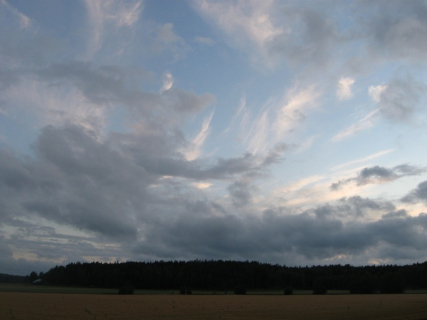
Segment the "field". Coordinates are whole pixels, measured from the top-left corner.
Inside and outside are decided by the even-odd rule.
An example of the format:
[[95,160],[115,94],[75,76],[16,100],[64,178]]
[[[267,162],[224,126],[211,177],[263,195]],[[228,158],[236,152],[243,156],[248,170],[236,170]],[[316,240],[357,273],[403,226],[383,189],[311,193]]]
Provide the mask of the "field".
[[375,295],[327,295],[323,296],[309,295],[295,295],[291,296],[277,295],[248,295],[244,296],[230,295],[195,295],[185,296],[173,294],[140,295],[124,296],[108,294],[41,293],[29,292],[0,292],[0,319],[31,319],[35,320],[50,319],[181,319],[356,319],[427,319],[427,294]]

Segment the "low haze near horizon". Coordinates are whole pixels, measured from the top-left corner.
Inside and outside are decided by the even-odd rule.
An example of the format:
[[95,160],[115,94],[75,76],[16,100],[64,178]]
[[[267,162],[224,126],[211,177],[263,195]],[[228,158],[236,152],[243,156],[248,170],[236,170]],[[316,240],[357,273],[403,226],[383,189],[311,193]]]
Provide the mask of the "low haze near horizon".
[[0,0],[0,273],[27,274],[70,262],[183,260],[202,259],[249,260],[290,265],[337,264],[403,264],[427,261],[427,105],[427,1],[211,1],[205,0],[183,1],[103,1]]

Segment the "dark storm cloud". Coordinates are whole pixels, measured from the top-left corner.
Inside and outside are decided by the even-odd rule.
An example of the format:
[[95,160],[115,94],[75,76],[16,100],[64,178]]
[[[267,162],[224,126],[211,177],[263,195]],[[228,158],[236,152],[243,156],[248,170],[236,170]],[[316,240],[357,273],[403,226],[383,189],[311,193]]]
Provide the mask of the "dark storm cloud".
[[35,71],[42,79],[58,81],[70,81],[91,101],[95,103],[103,103],[108,102],[111,100],[115,101],[119,97],[124,94],[124,87],[127,76],[126,72],[122,68],[114,66],[109,66],[95,67],[91,62],[75,61],[69,61],[69,62],[58,64],[53,64],[48,67]]
[[200,173],[204,179],[211,178],[215,179],[215,177],[222,178],[230,177],[237,174],[255,174],[260,173],[266,168],[269,163],[265,164],[265,158],[254,155],[250,153],[247,153],[242,156],[230,158],[218,158],[213,166],[203,170]]
[[243,181],[237,181],[227,187],[233,203],[236,207],[239,207],[244,206],[250,203],[252,199],[252,194],[255,190],[254,189],[250,184]]
[[31,168],[17,160],[15,156],[12,151],[8,150],[0,150],[0,163],[2,164],[0,167],[0,181],[6,186],[13,189],[18,190],[25,188],[29,188],[34,187],[34,183],[31,172]]
[[394,79],[388,84],[386,88],[381,94],[379,103],[380,111],[385,118],[395,121],[401,121],[410,120],[418,108],[420,108],[420,103],[426,87],[425,84],[410,78],[404,79]]
[[392,211],[386,214],[382,215],[383,220],[384,219],[391,218],[404,218],[408,216],[407,212],[404,210],[403,209],[396,211]]
[[387,201],[373,200],[368,198],[364,198],[359,196],[351,196],[353,197],[343,198],[339,199],[334,205],[326,204],[307,211],[308,212],[320,219],[324,219],[333,217],[341,219],[354,219],[366,217],[367,213],[374,212],[381,212],[394,210],[395,206],[391,202]]
[[81,91],[88,100],[96,104],[104,104],[109,105],[113,103],[119,103],[130,108],[135,113],[140,115],[158,115],[160,111],[165,112],[164,117],[171,118],[170,112],[174,111],[178,114],[190,114],[198,112],[215,100],[211,94],[204,94],[199,96],[193,93],[174,88],[159,93],[142,91],[136,88],[129,87],[126,85],[136,77],[146,78],[151,76],[151,73],[142,70],[138,73],[133,73],[126,69],[115,66],[97,66],[90,62],[76,61],[70,61],[59,64],[54,64],[46,68],[35,71],[43,80],[55,83],[55,81],[68,81]]
[[10,247],[5,244],[3,244],[3,240],[0,238],[2,240],[2,244],[0,244],[0,262],[2,273],[14,275],[19,275],[23,276],[28,275],[33,271],[38,273],[42,271],[45,272],[52,267],[52,263],[43,261],[31,261],[24,259],[14,259]]
[[141,149],[134,149],[136,162],[150,173],[161,176],[172,176],[183,177],[196,180],[206,180],[210,179],[219,180],[229,179],[238,175],[246,175],[255,176],[263,174],[269,165],[277,161],[272,162],[269,154],[266,156],[258,156],[248,153],[238,157],[223,158],[219,157],[213,161],[209,159],[198,159],[190,162],[181,156],[175,156],[172,154],[167,157],[163,156],[157,156],[148,154]]
[[[87,236],[79,236],[59,233],[52,227],[46,227],[16,219],[10,223],[15,227],[16,232],[9,238],[4,238],[0,236],[0,264],[4,273],[20,275],[27,275],[34,271],[39,272],[41,271],[46,272],[56,264],[65,264],[78,261],[86,261],[91,262],[90,258],[87,260],[82,257],[99,257],[105,261],[109,260],[113,257],[120,257],[123,251],[122,248],[115,246],[105,246],[102,242],[106,239],[100,239],[96,237]],[[25,252],[39,260],[14,259],[11,248],[19,248],[19,253]]]
[[[165,169],[153,170],[142,157],[144,153],[144,140],[116,134],[101,142],[77,126],[58,127],[44,127],[35,147],[37,158],[20,159],[11,152],[3,150],[0,154],[0,194],[2,223],[10,225],[12,215],[21,231],[14,233],[14,243],[28,248],[29,252],[41,258],[50,259],[61,257],[60,251],[48,251],[51,245],[48,239],[59,239],[67,243],[54,246],[70,259],[78,252],[83,256],[103,256],[93,244],[102,239],[109,239],[121,245],[123,255],[130,255],[134,259],[191,259],[195,258],[242,259],[255,259],[275,262],[279,260],[289,264],[327,259],[342,255],[369,259],[369,252],[375,249],[380,256],[396,259],[414,259],[422,255],[426,241],[427,216],[410,217],[403,211],[395,212],[394,204],[356,196],[342,199],[335,203],[300,212],[282,208],[269,208],[259,215],[256,208],[240,217],[241,210],[250,202],[253,190],[248,180],[238,178],[251,173],[258,174],[266,169],[265,157],[257,157],[249,154],[229,159],[220,159],[213,164],[198,162],[198,166],[186,167],[183,157],[177,162],[188,169],[175,168],[173,174],[178,177],[225,179],[236,178],[228,189],[237,213],[233,214],[220,203],[183,196],[179,187],[171,194],[149,186],[158,184]],[[81,239],[58,235],[54,229],[18,225],[20,220],[34,216],[90,232],[92,239]],[[406,165],[401,165],[389,170],[373,167],[361,172],[359,176],[365,180],[374,177],[389,178],[394,174],[413,174],[419,169]],[[151,150],[152,156],[172,160],[167,164],[157,161],[159,166],[166,168],[180,155],[169,149],[148,144],[146,150]],[[379,213],[384,217],[377,221],[362,221],[368,213]],[[46,244],[27,243],[28,237],[44,239]],[[113,249],[107,256],[118,254]],[[422,184],[417,195],[422,196]],[[411,247],[411,251],[404,251],[405,247]],[[136,245],[129,246],[129,240]]]
[[[104,108],[125,107],[132,124],[141,123],[132,133],[111,132],[105,136],[96,136],[79,126],[44,127],[34,146],[34,157],[24,157],[8,150],[0,150],[0,226],[13,234],[9,239],[0,234],[0,262],[2,272],[28,274],[35,263],[14,259],[15,248],[23,248],[33,257],[66,263],[94,256],[106,260],[119,256],[137,259],[184,259],[205,258],[258,260],[291,264],[336,261],[336,256],[346,256],[346,263],[359,260],[365,263],[374,258],[396,261],[425,259],[427,219],[425,213],[413,218],[389,202],[354,196],[304,211],[277,207],[269,203],[260,206],[252,200],[257,191],[251,184],[251,179],[267,175],[269,167],[282,161],[287,145],[277,145],[265,154],[242,154],[231,157],[204,158],[188,161],[182,153],[190,143],[175,124],[203,110],[215,100],[211,94],[199,94],[174,87],[160,92],[153,91],[155,75],[148,71],[75,60],[76,48],[63,48],[64,42],[15,28],[0,33],[0,54],[3,63],[0,67],[0,89],[4,90],[22,80],[37,83],[36,88],[60,88],[59,93],[75,89],[88,101]],[[336,72],[342,72],[341,63],[349,65],[348,70],[361,70],[382,60],[426,61],[427,37],[426,1],[392,1],[357,2],[352,9],[362,4],[358,16],[338,21],[343,4],[339,1],[315,2],[310,1],[281,4],[280,19],[290,24],[289,33],[280,33],[260,43],[269,59],[286,60],[291,67],[304,66],[305,71],[337,63]],[[409,120],[422,105],[425,85],[416,79],[400,77],[392,80],[380,96],[379,109],[382,116],[392,120]],[[331,184],[334,191],[349,182],[359,185],[392,181],[402,177],[421,174],[426,170],[408,165],[402,165],[391,168],[376,166],[363,169],[357,176]],[[183,40],[174,34],[172,24],[167,23],[155,30],[160,39],[151,39],[146,49],[156,54],[172,50],[176,55],[174,61],[184,56],[188,49]],[[215,201],[208,200],[201,190],[192,187],[189,183],[213,179],[228,186],[229,198],[218,197]],[[427,201],[427,180],[401,200],[405,202]],[[84,231],[85,236],[61,234],[60,229],[70,228]],[[53,264],[39,262],[35,271],[48,270]],[[351,47],[354,56],[339,55]],[[335,75],[322,73],[321,77],[335,79]],[[383,217],[377,221],[363,219],[374,217]],[[109,43],[116,53],[119,46]],[[48,223],[56,227],[39,227]]]
[[394,177],[394,174],[392,170],[377,166],[376,166],[369,168],[365,168],[360,172],[359,176],[359,180],[362,182],[372,177],[377,177],[381,179],[385,179],[388,180],[392,177]]
[[344,185],[349,183],[354,182],[359,186],[369,184],[382,183],[392,181],[407,176],[419,175],[427,171],[423,168],[416,167],[406,164],[402,164],[389,169],[384,167],[377,166],[371,167],[367,167],[363,169],[358,173],[357,177],[353,178],[344,179],[332,184],[330,187],[331,190],[337,190]]
[[[18,204],[21,210],[13,212],[15,216],[24,216],[34,213],[46,219],[62,224],[68,224],[84,230],[92,231],[112,237],[135,237],[137,231],[134,224],[134,212],[142,209],[142,200],[146,195],[145,189],[151,180],[143,169],[137,166],[117,152],[98,142],[77,127],[69,127],[60,129],[52,127],[45,127],[42,132],[37,145],[38,159],[28,160],[25,165],[18,157],[2,152],[0,167],[4,169],[8,175],[3,173],[0,177],[0,187],[3,195],[8,195],[10,199],[1,199],[8,204],[7,208],[15,209]],[[12,208],[8,201],[12,201],[16,204]]]
[[281,6],[280,11],[286,21],[291,23],[292,29],[291,34],[287,33],[283,33],[275,37],[266,44],[270,55],[272,58],[284,57],[293,67],[302,63],[308,63],[320,66],[327,64],[330,60],[334,45],[339,36],[337,28],[334,23],[321,8],[312,3],[311,7],[297,5],[287,3]]
[[[157,220],[156,216],[147,211],[146,206],[151,203],[162,202],[167,203],[166,195],[153,193],[147,189],[164,176],[182,177],[195,180],[224,180],[246,175],[261,175],[273,161],[247,153],[240,157],[230,158],[219,158],[212,163],[208,160],[187,161],[175,150],[180,146],[181,138],[174,135],[133,136],[128,134],[114,134],[104,141],[100,141],[82,128],[75,126],[56,127],[48,126],[43,129],[35,146],[36,158],[20,159],[10,151],[0,150],[0,190],[2,194],[0,216],[4,219],[13,215],[23,217],[34,214],[56,223],[69,225],[80,229],[94,232],[115,239],[138,237],[137,221],[146,221]],[[242,200],[244,189],[242,185],[239,191],[232,189],[231,193]]]
[[391,1],[363,1],[359,3],[363,5],[358,7],[361,14],[360,19],[365,22],[361,24],[365,37],[371,38],[370,49],[377,54],[387,58],[415,60],[426,61],[425,51],[427,50],[427,5],[425,1],[411,1],[393,0]]
[[409,203],[426,202],[427,204],[427,181],[421,182],[423,183],[418,184],[417,188],[413,190],[407,195],[401,199],[401,201]]
[[345,217],[363,217],[367,211],[390,211],[395,209],[395,207],[392,203],[388,201],[384,201],[374,200],[367,198],[363,198],[359,196],[355,196],[347,198],[343,198],[339,200],[336,206],[334,206],[335,210],[337,211],[335,215]]
[[284,143],[278,143],[270,150],[268,152],[264,160],[263,159],[263,164],[267,166],[268,165],[280,163],[283,159],[281,158],[283,153],[287,150],[288,150],[290,146],[288,144]]
[[[279,8],[274,14],[280,13],[277,17],[278,21],[286,21],[285,26],[286,31],[267,41],[266,46],[270,59],[284,59],[293,67],[298,66],[303,63],[318,67],[322,67],[333,62],[342,64],[341,69],[354,73],[365,72],[375,60],[403,60],[411,63],[419,61],[426,62],[427,40],[427,4],[423,1],[408,1],[392,0],[390,1],[359,1],[351,3],[345,3],[338,1],[323,1],[319,2],[305,1],[278,3]],[[337,53],[341,50],[354,52],[352,57],[342,61]],[[344,13],[347,9],[352,13],[344,23],[334,18]]]
[[[400,249],[411,248],[412,252],[411,256],[412,260],[419,255],[423,255],[424,247],[427,243],[427,215],[422,214],[417,217],[410,217],[401,212],[391,212],[378,221],[373,221],[344,223],[334,215],[313,215],[308,212],[293,214],[281,209],[266,210],[262,217],[248,216],[243,219],[231,214],[217,215],[211,215],[203,211],[190,211],[154,227],[148,236],[148,240],[137,245],[134,249],[134,253],[138,255],[151,255],[157,258],[162,258],[162,254],[157,251],[158,247],[167,248],[177,256],[213,258],[260,259],[269,261],[278,256],[291,256],[298,257],[299,261],[309,261],[333,258],[338,255],[347,255],[349,260],[351,256],[363,255],[367,251],[382,246],[388,250],[391,245],[395,250],[380,254],[391,258],[400,259]],[[334,213],[340,209],[331,207]],[[289,265],[298,261],[287,261]],[[155,247],[150,249],[151,240]],[[358,209],[363,210],[365,203]],[[369,206],[375,206],[372,201]],[[319,212],[321,207],[314,211]]]

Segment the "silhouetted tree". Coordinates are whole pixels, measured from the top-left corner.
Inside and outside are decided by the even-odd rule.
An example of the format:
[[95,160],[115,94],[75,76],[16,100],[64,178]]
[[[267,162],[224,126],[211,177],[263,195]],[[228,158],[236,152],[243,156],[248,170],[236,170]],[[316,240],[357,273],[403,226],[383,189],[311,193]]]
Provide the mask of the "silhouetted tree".
[[34,271],[32,271],[29,276],[29,282],[32,283],[39,278],[38,277],[38,276],[36,272]]
[[403,293],[405,289],[405,285],[404,280],[402,275],[396,272],[394,273],[387,273],[384,275],[382,280],[380,292],[382,293],[391,294]]
[[[71,263],[65,266],[56,266],[41,276],[45,282],[54,285],[114,288],[118,289],[128,281],[133,284],[135,289],[160,290],[179,288],[183,283],[187,287],[202,290],[218,290],[223,292],[232,290],[240,284],[244,284],[246,288],[283,290],[286,286],[295,289],[312,290],[319,295],[327,289],[344,290],[350,290],[354,293],[366,293],[379,290],[384,293],[401,292],[406,288],[417,289],[427,288],[427,262],[404,266],[395,266],[391,265],[354,267],[349,265],[338,265],[303,267],[292,267],[245,261],[206,261],[196,260],[194,261],[164,261],[142,262],[106,263],[95,262],[89,263]],[[35,272],[24,278],[29,282],[37,279],[39,275]]]
[[244,295],[246,294],[246,290],[245,286],[241,285],[237,285],[239,286],[236,286],[234,290],[234,294]]
[[293,291],[292,287],[288,287],[290,286],[284,288],[284,294],[287,295],[292,295],[293,293]]
[[353,277],[350,282],[349,287],[350,293],[355,294],[372,294],[376,292],[378,284],[376,278],[369,274],[364,274],[366,275],[357,276]]
[[323,279],[321,278],[315,278],[313,281],[313,294],[320,295],[326,294],[327,293],[327,289],[326,284],[325,284]]
[[134,288],[132,284],[128,283],[126,283],[126,284],[120,287],[118,291],[118,294],[123,295],[129,295],[134,294]]
[[186,286],[182,286],[180,289],[180,294],[185,295],[183,294],[188,294],[188,295],[192,294],[192,290],[191,288]]

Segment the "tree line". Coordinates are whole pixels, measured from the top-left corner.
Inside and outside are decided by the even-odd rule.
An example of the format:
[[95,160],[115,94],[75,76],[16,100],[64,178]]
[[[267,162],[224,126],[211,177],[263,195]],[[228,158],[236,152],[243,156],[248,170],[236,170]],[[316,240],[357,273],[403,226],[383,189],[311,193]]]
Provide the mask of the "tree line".
[[[329,290],[348,290],[352,293],[400,293],[407,289],[427,289],[427,262],[401,266],[394,265],[366,266],[337,265],[302,267],[292,267],[262,263],[254,261],[250,262],[213,260],[195,260],[193,261],[170,261],[106,263],[97,262],[87,263],[71,263],[64,266],[56,266],[45,273],[38,274],[45,284],[68,286],[119,288],[127,284],[136,289],[157,290],[188,288],[195,290],[226,291],[232,291],[238,288],[246,290],[284,289],[291,290],[311,290],[315,293],[322,294]],[[35,279],[33,273],[28,278]]]
[[0,283],[21,283],[30,282],[30,280],[29,276],[21,276],[5,274],[0,273]]

